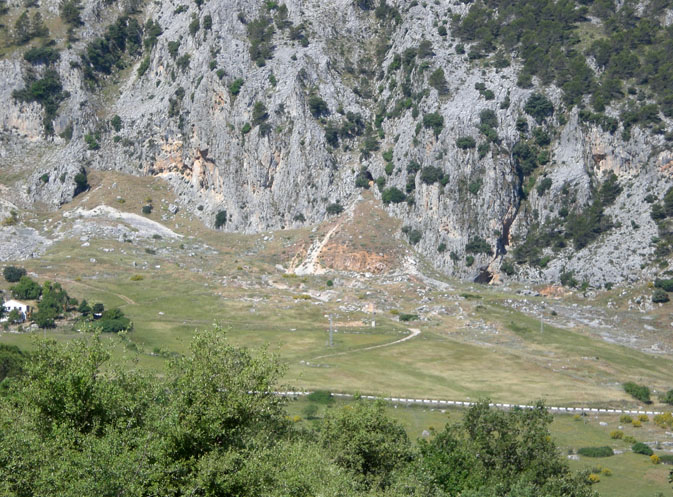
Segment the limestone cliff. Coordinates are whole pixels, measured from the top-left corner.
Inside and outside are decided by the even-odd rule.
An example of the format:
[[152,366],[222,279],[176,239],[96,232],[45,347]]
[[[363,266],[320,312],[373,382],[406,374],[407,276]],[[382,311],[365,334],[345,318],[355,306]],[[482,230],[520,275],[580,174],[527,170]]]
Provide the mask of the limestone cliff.
[[[462,2],[426,2],[389,1],[385,10],[364,10],[352,0],[262,2],[243,0],[216,0],[186,4],[167,0],[145,4],[132,14],[148,32],[147,20],[159,24],[160,33],[136,55],[123,54],[124,64],[86,79],[81,54],[129,6],[121,3],[88,2],[81,8],[83,23],[76,40],[66,41],[65,31],[52,32],[61,55],[54,65],[66,93],[52,121],[53,134],[44,134],[44,110],[38,103],[19,100],[12,93],[26,85],[27,73],[45,74],[46,66],[24,61],[21,50],[7,51],[0,63],[0,125],[2,129],[1,169],[13,191],[6,199],[27,210],[36,202],[56,207],[70,200],[75,191],[71,179],[81,168],[110,169],[138,175],[158,175],[173,185],[183,205],[212,227],[217,212],[226,211],[226,231],[253,232],[314,224],[327,219],[330,204],[348,205],[359,194],[358,175],[380,182],[381,188],[371,185],[376,197],[391,186],[406,194],[405,202],[385,204],[389,214],[402,220],[405,233],[419,232],[415,247],[439,269],[462,278],[496,281],[511,277],[540,281],[557,281],[563,272],[596,285],[650,277],[656,273],[650,240],[658,235],[646,196],[661,197],[671,184],[672,154],[663,136],[634,127],[628,140],[579,117],[578,107],[564,107],[559,89],[551,85],[522,88],[517,85],[518,62],[514,56],[510,65],[489,64],[467,57],[447,18],[464,16],[469,6]],[[578,211],[592,203],[599,185],[614,173],[622,190],[605,212],[614,225],[584,247],[543,248],[543,264],[521,260],[505,275],[500,268],[533,229],[557,217],[564,194]],[[543,126],[549,136],[546,156],[533,175],[521,177],[513,148],[521,141],[522,118],[529,130]],[[531,96],[543,92],[557,110],[541,123],[523,109]],[[46,19],[56,18],[59,6],[43,0],[39,7]],[[441,67],[445,83],[430,78]],[[429,115],[442,116],[442,125],[434,125]],[[439,176],[424,180],[424,169]],[[485,140],[490,127],[498,136]],[[459,143],[468,136],[476,142]]]

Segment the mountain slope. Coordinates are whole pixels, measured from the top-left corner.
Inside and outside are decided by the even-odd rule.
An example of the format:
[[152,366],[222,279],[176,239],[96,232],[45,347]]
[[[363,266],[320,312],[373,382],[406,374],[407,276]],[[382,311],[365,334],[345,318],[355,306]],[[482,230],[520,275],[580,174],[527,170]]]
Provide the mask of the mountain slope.
[[[635,88],[609,100],[600,112],[594,98],[606,84],[595,50],[579,50],[618,32],[629,33],[641,26],[615,28],[611,17],[571,1],[548,15],[551,20],[563,19],[558,39],[538,47],[541,63],[559,64],[580,59],[556,56],[558,47],[580,53],[592,75],[578,91],[572,83],[582,67],[556,68],[551,76],[531,62],[525,30],[515,34],[523,40],[518,45],[506,37],[511,20],[526,21],[524,15],[496,2],[424,4],[400,1],[374,5],[369,1],[333,0],[317,4],[215,0],[193,4],[165,2],[142,5],[90,2],[81,9],[82,24],[73,24],[69,35],[57,5],[45,2],[39,8],[51,29],[60,58],[47,64],[27,55],[25,46],[6,48],[1,65],[6,78],[0,89],[3,136],[3,182],[14,190],[7,196],[21,211],[66,203],[76,191],[72,179],[81,169],[106,169],[164,178],[173,186],[182,204],[209,225],[232,231],[252,232],[297,227],[322,221],[357,198],[362,186],[383,197],[388,214],[400,219],[406,237],[443,272],[485,282],[507,278],[601,284],[653,277],[668,263],[670,248],[666,216],[655,223],[649,212],[671,185],[666,106],[641,109],[660,100],[658,90],[623,73],[620,81]],[[626,2],[613,15],[617,18],[635,5],[635,15],[653,23],[648,29],[657,36],[671,20],[670,7]],[[34,101],[35,81],[46,81],[53,68],[63,88],[52,85],[54,98]],[[4,21],[9,27],[23,9],[12,5]],[[640,106],[635,118],[624,114],[633,102]],[[48,39],[37,37],[29,46],[40,47]],[[8,42],[17,29],[7,29]]]

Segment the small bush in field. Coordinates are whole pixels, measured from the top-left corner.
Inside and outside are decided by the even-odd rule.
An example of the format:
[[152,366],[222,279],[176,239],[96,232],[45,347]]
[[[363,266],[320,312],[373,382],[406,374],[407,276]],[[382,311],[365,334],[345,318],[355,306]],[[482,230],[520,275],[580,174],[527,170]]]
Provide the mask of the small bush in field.
[[656,425],[662,428],[667,428],[665,427],[673,428],[673,414],[670,412],[664,412],[666,413],[655,415],[653,420]]
[[612,448],[607,446],[600,447],[583,447],[578,449],[577,454],[587,457],[609,457],[614,455],[614,452]]
[[330,404],[334,402],[334,398],[330,392],[326,390],[316,390],[308,395],[307,398],[309,401],[314,402],[320,404]]
[[615,430],[610,432],[610,437],[613,439],[623,439],[624,435],[624,432],[620,430]]
[[649,456],[653,455],[653,451],[651,447],[650,447],[646,444],[641,442],[637,442],[632,446],[632,450],[634,453],[641,454]]
[[599,475],[594,473],[590,473],[588,476],[588,479],[591,484],[594,484],[600,482],[600,477]]

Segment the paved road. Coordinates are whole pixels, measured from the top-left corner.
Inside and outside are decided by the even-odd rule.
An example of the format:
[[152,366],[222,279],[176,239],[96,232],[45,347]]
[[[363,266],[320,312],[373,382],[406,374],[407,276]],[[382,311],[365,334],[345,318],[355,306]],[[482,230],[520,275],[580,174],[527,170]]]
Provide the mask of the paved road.
[[[442,408],[451,407],[469,407],[475,405],[475,402],[431,399],[420,399],[397,397],[382,397],[362,395],[361,398],[371,400],[375,400],[379,399],[389,402],[408,405],[422,405],[430,407]],[[662,414],[662,411],[650,411],[604,408],[572,407],[544,406],[551,412],[571,414],[628,414],[641,415],[639,414],[653,415]],[[535,407],[531,405],[525,405],[502,403],[489,403],[490,406],[503,409],[512,409],[516,408],[527,409],[531,409]],[[306,396],[312,392],[307,391],[305,392],[275,392],[277,395],[291,397]],[[354,394],[338,393],[332,393],[333,396],[344,398],[353,398]]]

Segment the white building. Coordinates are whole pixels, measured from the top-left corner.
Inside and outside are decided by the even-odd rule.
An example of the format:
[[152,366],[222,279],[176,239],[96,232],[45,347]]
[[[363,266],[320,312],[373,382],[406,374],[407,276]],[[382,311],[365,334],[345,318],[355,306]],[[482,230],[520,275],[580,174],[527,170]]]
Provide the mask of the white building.
[[31,306],[23,302],[16,300],[8,300],[2,304],[4,308],[5,312],[2,321],[6,321],[8,319],[8,315],[11,311],[16,309],[19,313],[20,319],[21,321],[25,321],[29,315],[31,311]]

